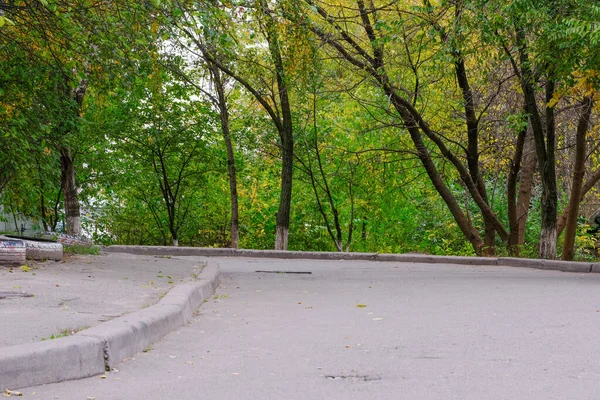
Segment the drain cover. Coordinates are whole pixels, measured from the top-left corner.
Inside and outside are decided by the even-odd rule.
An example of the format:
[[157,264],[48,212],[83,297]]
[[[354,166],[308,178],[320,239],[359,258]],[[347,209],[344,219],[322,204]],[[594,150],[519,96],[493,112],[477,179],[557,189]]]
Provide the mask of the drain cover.
[[304,271],[275,271],[257,270],[256,273],[265,273],[284,274],[312,274],[312,272]]
[[0,291],[0,299],[5,299],[9,297],[34,297],[34,295],[29,293],[24,292],[12,291]]
[[362,381],[370,381],[381,380],[381,377],[378,375],[326,375],[325,378],[332,380],[339,380]]

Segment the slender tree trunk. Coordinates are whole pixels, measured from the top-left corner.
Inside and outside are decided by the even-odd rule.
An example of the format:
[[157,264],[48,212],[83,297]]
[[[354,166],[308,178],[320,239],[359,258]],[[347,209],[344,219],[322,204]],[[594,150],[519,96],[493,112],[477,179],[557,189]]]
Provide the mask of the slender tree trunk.
[[61,171],[61,180],[64,197],[65,217],[66,220],[67,234],[77,236],[81,236],[82,233],[80,211],[80,207],[77,190],[74,164],[72,156],[68,148],[63,147],[60,151]]
[[209,65],[217,94],[217,105],[219,110],[221,127],[224,140],[226,146],[229,182],[230,190],[231,214],[230,229],[231,247],[237,249],[239,240],[239,212],[237,186],[236,170],[233,146],[230,133],[229,116],[227,101],[222,78],[218,67],[213,63],[209,61]]
[[586,97],[583,101],[584,110],[579,120],[576,136],[576,145],[575,162],[573,174],[573,180],[569,202],[567,207],[568,211],[565,236],[563,247],[562,259],[569,261],[573,259],[574,255],[574,245],[577,226],[577,220],[581,195],[583,180],[585,173],[586,145],[586,136],[593,104],[591,97]]
[[515,146],[515,153],[511,165],[507,181],[508,218],[509,220],[509,238],[508,245],[510,253],[517,256],[519,252],[518,246],[519,230],[519,223],[517,203],[517,177],[521,168],[521,164],[527,131],[527,125],[519,132]]
[[[476,186],[477,190],[485,203],[489,205],[488,196],[484,181],[481,175],[479,167],[479,149],[478,145],[479,131],[479,121],[476,115],[473,94],[469,82],[464,61],[459,51],[456,52],[455,71],[456,75],[463,97],[468,139],[467,152],[467,162],[470,175]],[[484,230],[485,232],[483,253],[489,256],[494,255],[496,231],[494,225],[494,221],[484,214]],[[460,8],[456,7],[457,19]]]
[[40,191],[40,212],[43,228],[46,233],[48,230],[48,226],[46,208],[45,191],[45,187],[40,165],[39,160],[36,160],[37,165],[38,169],[39,187]]
[[[582,187],[580,195],[579,202],[583,201],[584,197],[595,185],[600,179],[600,168],[596,169],[590,177],[586,180]],[[563,212],[560,217],[558,223],[557,231],[558,237],[562,233],[565,227],[567,219],[569,215],[569,208],[567,207]]]
[[[80,211],[80,207],[76,183],[76,177],[72,154],[68,146],[63,145],[60,149],[61,173],[61,183],[64,196],[65,217],[67,230],[67,234],[78,236],[82,235]],[[64,83],[60,88],[69,100],[68,109],[70,121],[76,128],[66,125],[69,121],[63,122],[62,134],[70,133],[74,129],[76,130],[79,123],[81,109],[87,88],[87,80],[83,79],[75,89],[71,89],[67,78]]]
[[[287,250],[288,246],[288,237],[292,189],[293,161],[293,141],[290,137],[284,140],[282,135],[282,148],[283,158],[281,176],[281,188],[279,206],[276,218],[276,237],[275,250]],[[291,136],[291,131],[288,135]]]
[[294,145],[293,132],[293,125],[290,101],[287,86],[277,29],[266,0],[261,0],[261,6],[265,15],[267,36],[270,54],[276,71],[277,86],[281,112],[281,117],[282,123],[279,132],[281,143],[282,161],[280,198],[278,211],[276,217],[276,233],[275,250],[287,250],[288,246],[288,237],[292,191],[293,161],[293,149]]
[[554,108],[550,104],[554,95],[555,83],[550,77],[546,82],[545,117],[543,122],[537,106],[536,94],[534,88],[535,78],[531,66],[525,41],[525,34],[522,28],[517,28],[517,39],[521,64],[521,84],[524,95],[525,106],[529,114],[535,143],[542,183],[541,220],[541,230],[539,248],[539,257],[545,259],[554,259],[556,255],[557,211],[558,200],[556,180],[555,149],[555,129]]
[[465,237],[471,244],[476,254],[481,255],[484,244],[478,232],[464,214],[457,201],[443,181],[431,157],[427,148],[423,142],[417,123],[412,115],[401,103],[397,101],[397,96],[393,90],[388,87],[387,92],[395,108],[402,117],[417,151],[418,156],[436,190],[443,199]]
[[516,209],[517,213],[518,231],[517,245],[522,246],[525,242],[525,235],[532,194],[533,183],[537,162],[537,158],[535,148],[535,144],[530,126],[528,127],[523,150],[523,164],[520,175],[519,184],[518,197]]
[[[556,178],[555,143],[555,127],[554,108],[547,105],[545,118],[546,122],[546,158],[544,161],[542,170],[542,224],[539,253],[539,258],[554,259],[556,255],[557,224],[558,208],[558,198]],[[551,79],[546,84],[546,104],[550,103],[553,97],[555,84]]]

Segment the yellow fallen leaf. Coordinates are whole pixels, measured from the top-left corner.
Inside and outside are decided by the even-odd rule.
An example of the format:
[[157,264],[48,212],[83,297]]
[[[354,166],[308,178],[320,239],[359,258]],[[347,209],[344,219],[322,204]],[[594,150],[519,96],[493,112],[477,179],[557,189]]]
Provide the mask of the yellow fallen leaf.
[[23,265],[19,267],[22,271],[26,272],[30,272],[30,268],[26,265]]
[[23,396],[22,392],[6,389],[5,390],[3,394],[4,397],[17,396]]
[[365,304],[357,304],[356,307],[360,308],[364,308],[368,306]]

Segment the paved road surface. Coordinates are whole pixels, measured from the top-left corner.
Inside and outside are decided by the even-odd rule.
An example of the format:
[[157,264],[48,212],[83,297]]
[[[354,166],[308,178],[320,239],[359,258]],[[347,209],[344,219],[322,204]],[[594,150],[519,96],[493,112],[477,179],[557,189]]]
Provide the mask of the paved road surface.
[[[119,370],[100,377],[24,389],[24,398],[117,400],[122,399],[423,399],[600,399],[600,348],[598,341],[600,320],[600,275],[495,267],[288,260],[220,259],[224,274],[218,297],[203,305],[195,321],[170,335],[147,351],[120,365]],[[256,273],[256,270],[313,272],[309,274]]]

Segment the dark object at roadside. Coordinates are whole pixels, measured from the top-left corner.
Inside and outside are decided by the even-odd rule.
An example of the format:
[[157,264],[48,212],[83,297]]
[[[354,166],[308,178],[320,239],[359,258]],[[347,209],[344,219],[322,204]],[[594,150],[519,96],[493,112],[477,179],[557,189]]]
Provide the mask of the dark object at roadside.
[[595,226],[587,231],[589,233],[594,235],[598,234],[599,231],[600,233],[600,214],[599,214],[594,218],[594,222]]
[[5,235],[6,237],[14,239],[26,240],[43,242],[56,243],[57,243],[57,240],[48,239],[44,238],[31,237],[23,236],[9,235]]
[[256,273],[267,273],[286,274],[312,274],[312,272],[304,271],[269,271],[257,270]]
[[9,297],[34,297],[34,295],[26,292],[10,291],[0,291],[0,300],[5,299]]

